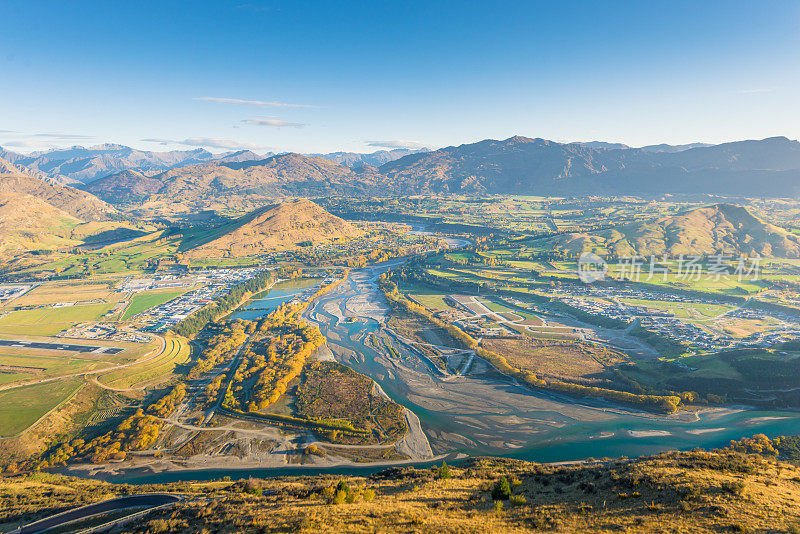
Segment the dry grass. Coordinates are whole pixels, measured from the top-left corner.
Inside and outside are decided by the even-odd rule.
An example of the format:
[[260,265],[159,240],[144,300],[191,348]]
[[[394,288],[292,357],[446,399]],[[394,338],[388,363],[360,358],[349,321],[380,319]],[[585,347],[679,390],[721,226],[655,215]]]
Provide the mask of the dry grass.
[[487,349],[504,356],[513,367],[533,372],[539,375],[567,378],[583,377],[600,373],[608,367],[618,365],[627,361],[622,355],[599,346],[579,342],[532,338],[527,336],[520,339],[500,339],[488,338],[484,340],[484,345]]
[[[793,465],[728,451],[715,453],[668,453],[646,459],[579,466],[546,466],[521,461],[485,458],[470,460],[460,467],[451,469],[451,479],[439,480],[435,469],[394,468],[368,478],[347,478],[348,490],[336,495],[337,477],[324,476],[191,484],[181,483],[145,487],[117,486],[57,477],[10,479],[0,482],[0,528],[7,530],[23,517],[27,520],[71,506],[126,492],[179,491],[189,494],[176,510],[164,509],[125,527],[126,532],[387,532],[626,532],[643,533],[792,532],[800,519],[800,471]],[[492,498],[491,486],[503,475],[509,481],[513,495],[499,510]]]
[[19,298],[11,302],[11,306],[35,306],[67,302],[85,302],[98,299],[103,300],[109,298],[112,294],[111,288],[106,284],[81,284],[57,282],[51,282],[40,285]]

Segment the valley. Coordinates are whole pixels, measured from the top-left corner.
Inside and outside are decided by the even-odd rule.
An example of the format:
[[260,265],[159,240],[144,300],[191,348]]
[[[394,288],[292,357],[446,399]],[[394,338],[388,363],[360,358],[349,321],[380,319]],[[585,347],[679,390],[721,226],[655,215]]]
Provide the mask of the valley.
[[[10,164],[0,282],[0,466],[8,481],[67,476],[140,486],[233,478],[366,476],[368,481],[400,469],[413,474],[445,461],[457,469],[493,458],[497,469],[515,465],[574,465],[575,473],[632,458],[647,462],[683,451],[706,449],[719,456],[732,441],[794,439],[800,432],[800,300],[795,200],[741,197],[576,197],[435,193],[406,196],[372,196],[384,179],[371,170],[372,189],[336,190],[337,180],[351,183],[358,172],[323,158],[292,155],[187,164],[157,173],[130,170],[93,181],[82,191],[55,179],[33,188],[39,171]],[[320,177],[341,196],[286,198],[253,182],[311,185]],[[104,193],[84,210],[73,203],[101,185]],[[123,194],[110,187],[118,178],[134,188]],[[217,188],[227,180],[241,189],[227,193]],[[403,156],[383,165],[401,166]]]

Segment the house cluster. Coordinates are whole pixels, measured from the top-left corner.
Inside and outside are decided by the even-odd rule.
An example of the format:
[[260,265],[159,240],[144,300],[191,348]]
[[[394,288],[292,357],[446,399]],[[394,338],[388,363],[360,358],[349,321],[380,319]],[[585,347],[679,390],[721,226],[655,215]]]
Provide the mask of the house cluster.
[[797,318],[779,310],[767,312],[758,309],[746,308],[738,308],[724,314],[728,318],[763,320],[771,317],[781,319],[785,324],[764,332],[753,333],[739,340],[728,334],[707,331],[692,323],[676,318],[672,312],[665,310],[657,310],[637,305],[624,304],[620,299],[653,300],[663,302],[692,303],[721,303],[716,301],[681,294],[632,288],[606,288],[576,285],[557,288],[549,295],[585,312],[615,319],[628,323],[638,320],[642,327],[665,338],[699,349],[711,351],[750,346],[773,346],[800,337],[800,328],[797,324]]
[[190,275],[175,273],[169,273],[152,277],[142,278],[129,278],[122,282],[117,288],[118,292],[126,293],[127,292],[136,293],[148,290],[191,287],[197,282],[197,275]]
[[600,315],[628,323],[640,318],[669,318],[674,317],[673,313],[668,311],[651,309],[643,306],[632,305],[616,302],[611,302],[584,298],[566,297],[562,297],[561,300],[573,307],[594,315]]
[[773,347],[780,344],[800,339],[800,329],[795,325],[788,325],[765,332],[759,332],[753,333],[741,339],[740,341],[742,345],[757,347]]
[[84,322],[76,325],[63,332],[56,335],[59,337],[116,341],[123,341],[141,343],[146,343],[150,341],[150,337],[147,335],[132,329],[120,329],[115,323],[93,322]]
[[669,317],[646,317],[641,320],[642,327],[661,336],[693,347],[711,351],[731,348],[736,345],[736,339],[726,334],[716,335],[708,332],[691,323]]
[[195,274],[195,284],[203,284],[199,288],[188,292],[145,312],[146,315],[152,318],[152,322],[144,329],[150,331],[163,331],[170,328],[216,299],[228,293],[236,285],[252,278],[265,269],[261,268],[246,268],[242,269],[221,269],[202,271]]

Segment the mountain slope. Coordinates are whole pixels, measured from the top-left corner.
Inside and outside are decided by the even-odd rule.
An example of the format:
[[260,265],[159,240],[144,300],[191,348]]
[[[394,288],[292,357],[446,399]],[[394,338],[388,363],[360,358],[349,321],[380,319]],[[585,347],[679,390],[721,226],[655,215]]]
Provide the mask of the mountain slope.
[[575,195],[580,194],[633,194],[706,193],[726,195],[748,195],[793,196],[800,193],[800,143],[779,136],[758,141],[743,141],[707,147],[702,146],[676,151],[660,147],[624,148],[598,142],[562,144],[542,139],[531,139],[517,136],[502,141],[490,140],[407,156],[381,166],[380,171],[407,191],[426,192],[442,192]]
[[320,157],[309,157],[292,153],[288,153],[257,160],[207,163],[171,169],[155,176],[149,177],[129,172],[111,175],[86,186],[86,190],[112,202],[120,202],[132,199],[146,199],[142,208],[166,216],[183,210],[197,211],[206,209],[231,210],[253,209],[277,198],[299,196],[386,194],[391,192],[384,186],[385,178],[374,168],[365,167],[355,170]]
[[[153,507],[144,518],[116,527],[116,531],[137,534],[167,531],[176,534],[193,534],[204,529],[210,532],[388,532],[399,533],[434,532],[444,534],[472,532],[523,533],[617,533],[643,534],[680,532],[696,534],[747,533],[795,533],[800,519],[800,469],[782,453],[772,454],[776,441],[781,449],[798,445],[795,436],[772,441],[761,434],[751,439],[754,455],[727,449],[711,451],[669,452],[632,459],[621,458],[558,465],[503,458],[469,458],[445,469],[401,465],[389,467],[367,476],[351,472],[256,478],[189,483],[115,484],[102,481],[54,474],[6,477],[0,489],[0,526],[5,532],[83,504],[148,492],[178,494],[182,498],[172,506]],[[75,530],[119,518],[113,513],[70,526]]]
[[381,150],[370,153],[340,152],[336,152],[325,154],[310,154],[309,157],[321,157],[352,168],[356,168],[365,165],[370,165],[378,167],[384,164],[395,160],[410,154],[423,153],[429,150],[424,148],[415,150],[407,149]]
[[196,242],[189,242],[185,245],[191,249],[187,256],[194,257],[225,257],[257,254],[266,250],[280,248],[290,248],[300,243],[309,241],[315,244],[323,244],[342,238],[358,237],[362,232],[349,223],[327,212],[308,199],[299,199],[282,203],[276,206],[268,206],[255,211],[205,236],[201,236]]
[[753,215],[745,208],[728,204],[717,204],[649,222],[639,222],[591,233],[571,233],[545,239],[542,246],[550,249],[577,252],[589,251],[596,249],[623,256],[636,254],[645,255],[713,254],[718,253],[772,256],[795,258],[800,257],[800,237],[761,220]]
[[[0,193],[10,193],[25,194],[36,197],[53,206],[77,218],[85,220],[103,220],[116,213],[115,209],[96,197],[86,192],[74,188],[53,183],[48,183],[26,174],[5,174],[0,171]],[[0,168],[13,170],[4,160],[0,160]]]
[[70,232],[73,228],[83,222],[77,218],[37,197],[27,194],[8,191],[0,191],[0,253],[11,252],[25,252],[43,249],[51,250],[60,247],[73,245],[78,242],[69,238]]

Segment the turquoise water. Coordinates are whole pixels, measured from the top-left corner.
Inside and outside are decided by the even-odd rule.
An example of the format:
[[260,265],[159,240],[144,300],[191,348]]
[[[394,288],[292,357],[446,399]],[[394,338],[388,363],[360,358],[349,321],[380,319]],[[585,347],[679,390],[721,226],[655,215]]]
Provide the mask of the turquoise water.
[[[492,411],[470,414],[487,422],[494,415],[514,416],[526,424],[473,428],[464,425],[451,410],[437,408],[435,404],[423,408],[405,380],[376,362],[377,352],[358,334],[378,330],[378,323],[371,319],[354,322],[341,321],[323,309],[323,303],[355,297],[358,293],[348,284],[343,284],[342,288],[316,302],[311,310],[322,319],[321,330],[335,339],[337,344],[353,351],[357,355],[345,363],[375,379],[394,401],[409,408],[416,414],[429,437],[439,433],[462,434],[477,443],[489,433],[499,442],[507,441],[522,444],[518,447],[480,445],[448,447],[448,452],[455,454],[503,456],[539,462],[554,462],[619,456],[636,457],[671,450],[686,450],[698,447],[709,449],[726,445],[732,440],[759,433],[773,437],[800,433],[800,412],[745,409],[731,413],[701,413],[696,421],[681,421],[645,414],[627,413],[597,399],[577,399],[542,391],[536,391],[505,381],[472,376],[461,394],[487,397],[494,390],[504,399]],[[288,467],[284,468],[182,471],[139,476],[113,477],[117,481],[143,483],[217,479],[226,476],[233,478],[326,474],[365,475],[382,470],[385,466],[344,467]],[[238,313],[257,318],[303,291],[315,282],[306,280],[277,285],[265,295],[260,295]],[[580,407],[580,414],[572,414],[568,409]],[[427,466],[433,462],[421,462],[414,465]]]
[[[539,390],[532,390],[507,381],[472,377],[467,385],[454,390],[458,395],[481,397],[491,406],[493,390],[501,400],[495,408],[476,410],[467,402],[463,403],[464,410],[436,409],[437,403],[419,402],[422,390],[411,388],[404,378],[376,361],[377,351],[364,343],[366,337],[357,336],[360,330],[371,332],[379,325],[374,321],[341,323],[324,311],[318,302],[314,309],[322,320],[321,330],[326,334],[335,333],[338,345],[354,351],[360,357],[349,359],[346,363],[360,372],[372,377],[394,401],[407,407],[418,416],[426,433],[430,435],[440,433],[460,434],[472,440],[476,445],[456,446],[456,452],[472,455],[497,455],[539,462],[571,461],[589,458],[629,456],[634,457],[675,449],[714,448],[726,445],[733,440],[759,433],[773,437],[800,433],[800,411],[742,409],[733,412],[699,413],[697,420],[683,421],[644,413],[628,412],[601,400],[571,397]],[[457,417],[464,413],[486,421],[494,415],[513,417],[521,421],[518,427],[512,424],[471,427]],[[323,297],[322,302],[350,297],[353,292],[344,285],[340,294]],[[489,441],[521,443],[519,447],[485,445]],[[453,384],[433,383],[431,396],[436,397],[435,388],[454,388]],[[580,407],[580,415],[571,413],[571,406]]]
[[294,297],[302,293],[309,288],[314,287],[320,283],[320,279],[299,279],[295,280],[289,280],[276,283],[272,288],[257,295],[245,304],[236,312],[232,316],[233,319],[251,320],[257,320],[275,310],[282,304],[290,300]]

